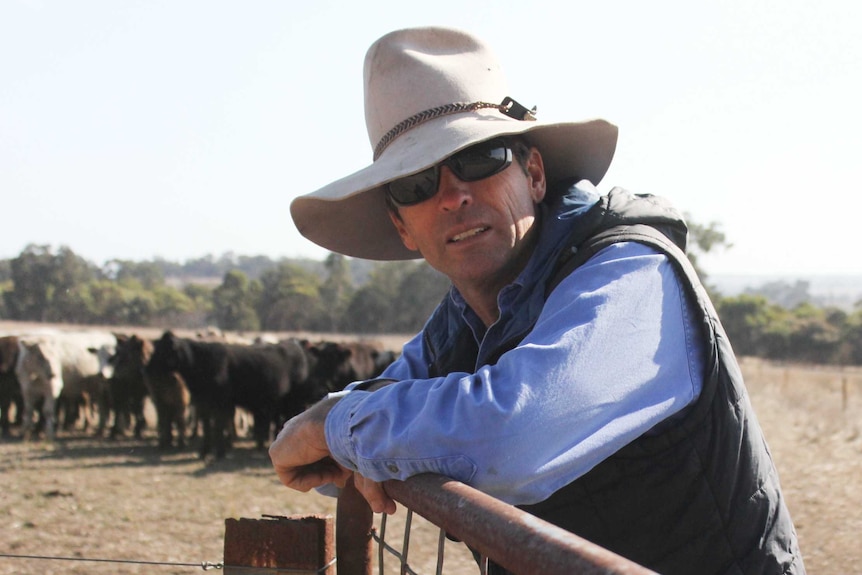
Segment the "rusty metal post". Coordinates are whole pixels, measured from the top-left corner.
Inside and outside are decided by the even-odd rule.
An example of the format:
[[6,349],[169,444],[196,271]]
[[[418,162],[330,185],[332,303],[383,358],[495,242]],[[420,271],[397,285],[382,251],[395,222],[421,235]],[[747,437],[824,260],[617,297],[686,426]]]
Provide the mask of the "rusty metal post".
[[294,573],[298,571],[334,575],[333,559],[334,555],[332,516],[311,515],[286,517],[266,517],[262,519],[225,519],[224,557],[224,575],[247,575],[256,571],[252,568],[262,568],[260,573],[280,573],[279,569]]
[[515,574],[541,573],[547,575],[646,575],[654,572],[573,534],[461,483],[438,475],[426,474],[413,477],[403,482],[391,480],[385,483],[386,492],[391,497]]
[[338,575],[372,575],[372,553],[373,543],[372,536],[373,514],[368,504],[355,487],[352,478],[341,491],[338,498],[336,512],[336,538],[337,570]]

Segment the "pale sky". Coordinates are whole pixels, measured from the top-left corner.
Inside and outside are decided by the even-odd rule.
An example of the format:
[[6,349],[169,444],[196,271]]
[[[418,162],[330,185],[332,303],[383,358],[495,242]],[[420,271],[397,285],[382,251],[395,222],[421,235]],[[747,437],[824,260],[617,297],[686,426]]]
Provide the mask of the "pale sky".
[[666,196],[699,223],[719,222],[734,247],[702,261],[709,274],[862,275],[859,208],[862,185],[862,4],[856,0],[603,1],[518,0],[409,2],[405,1],[185,0],[0,0],[0,258],[16,257],[29,243],[65,246],[97,265],[114,258],[140,260],[162,257],[174,261],[232,252],[242,255],[324,258],[327,252],[298,235],[289,215],[289,201],[367,165],[372,159],[363,119],[361,68],[367,46],[386,32],[411,25],[445,25],[466,29],[486,39],[495,48],[509,79],[511,96],[550,121],[602,117],[620,126],[620,138],[614,163],[599,187],[604,193],[614,186]]

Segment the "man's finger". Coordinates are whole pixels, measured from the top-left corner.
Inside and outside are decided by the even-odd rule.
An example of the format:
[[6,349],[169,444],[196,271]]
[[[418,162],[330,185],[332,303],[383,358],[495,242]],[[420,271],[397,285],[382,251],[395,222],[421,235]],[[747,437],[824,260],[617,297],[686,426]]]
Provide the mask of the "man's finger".
[[340,466],[332,458],[326,458],[313,463],[297,467],[291,467],[287,468],[276,466],[276,471],[282,483],[286,486],[296,490],[306,492],[313,488],[332,483],[342,488],[351,473]]
[[396,502],[387,495],[382,484],[366,478],[358,474],[354,474],[354,483],[357,489],[363,496],[369,504],[373,512],[378,513],[394,514],[396,510]]

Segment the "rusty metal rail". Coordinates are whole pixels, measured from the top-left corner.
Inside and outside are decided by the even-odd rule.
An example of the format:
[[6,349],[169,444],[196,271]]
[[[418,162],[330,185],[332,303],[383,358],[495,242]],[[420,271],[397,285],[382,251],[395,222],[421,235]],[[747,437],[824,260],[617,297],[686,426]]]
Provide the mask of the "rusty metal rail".
[[[571,533],[461,483],[438,475],[426,474],[413,477],[405,481],[387,481],[384,488],[390,497],[511,572],[520,575],[539,573],[546,575],[644,575],[655,573],[643,567]],[[367,505],[351,483],[339,498],[336,537],[339,575],[366,575],[370,573],[370,553],[371,513],[363,510]],[[364,558],[349,565],[341,563],[346,556]],[[348,513],[352,518],[342,517],[342,513]]]

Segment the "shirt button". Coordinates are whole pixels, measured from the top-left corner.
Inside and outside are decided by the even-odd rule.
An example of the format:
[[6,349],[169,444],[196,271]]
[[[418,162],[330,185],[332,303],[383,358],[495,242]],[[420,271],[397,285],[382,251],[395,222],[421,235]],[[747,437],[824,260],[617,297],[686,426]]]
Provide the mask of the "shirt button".
[[397,465],[393,463],[389,463],[388,465],[387,463],[387,469],[392,473],[398,473],[399,469]]

